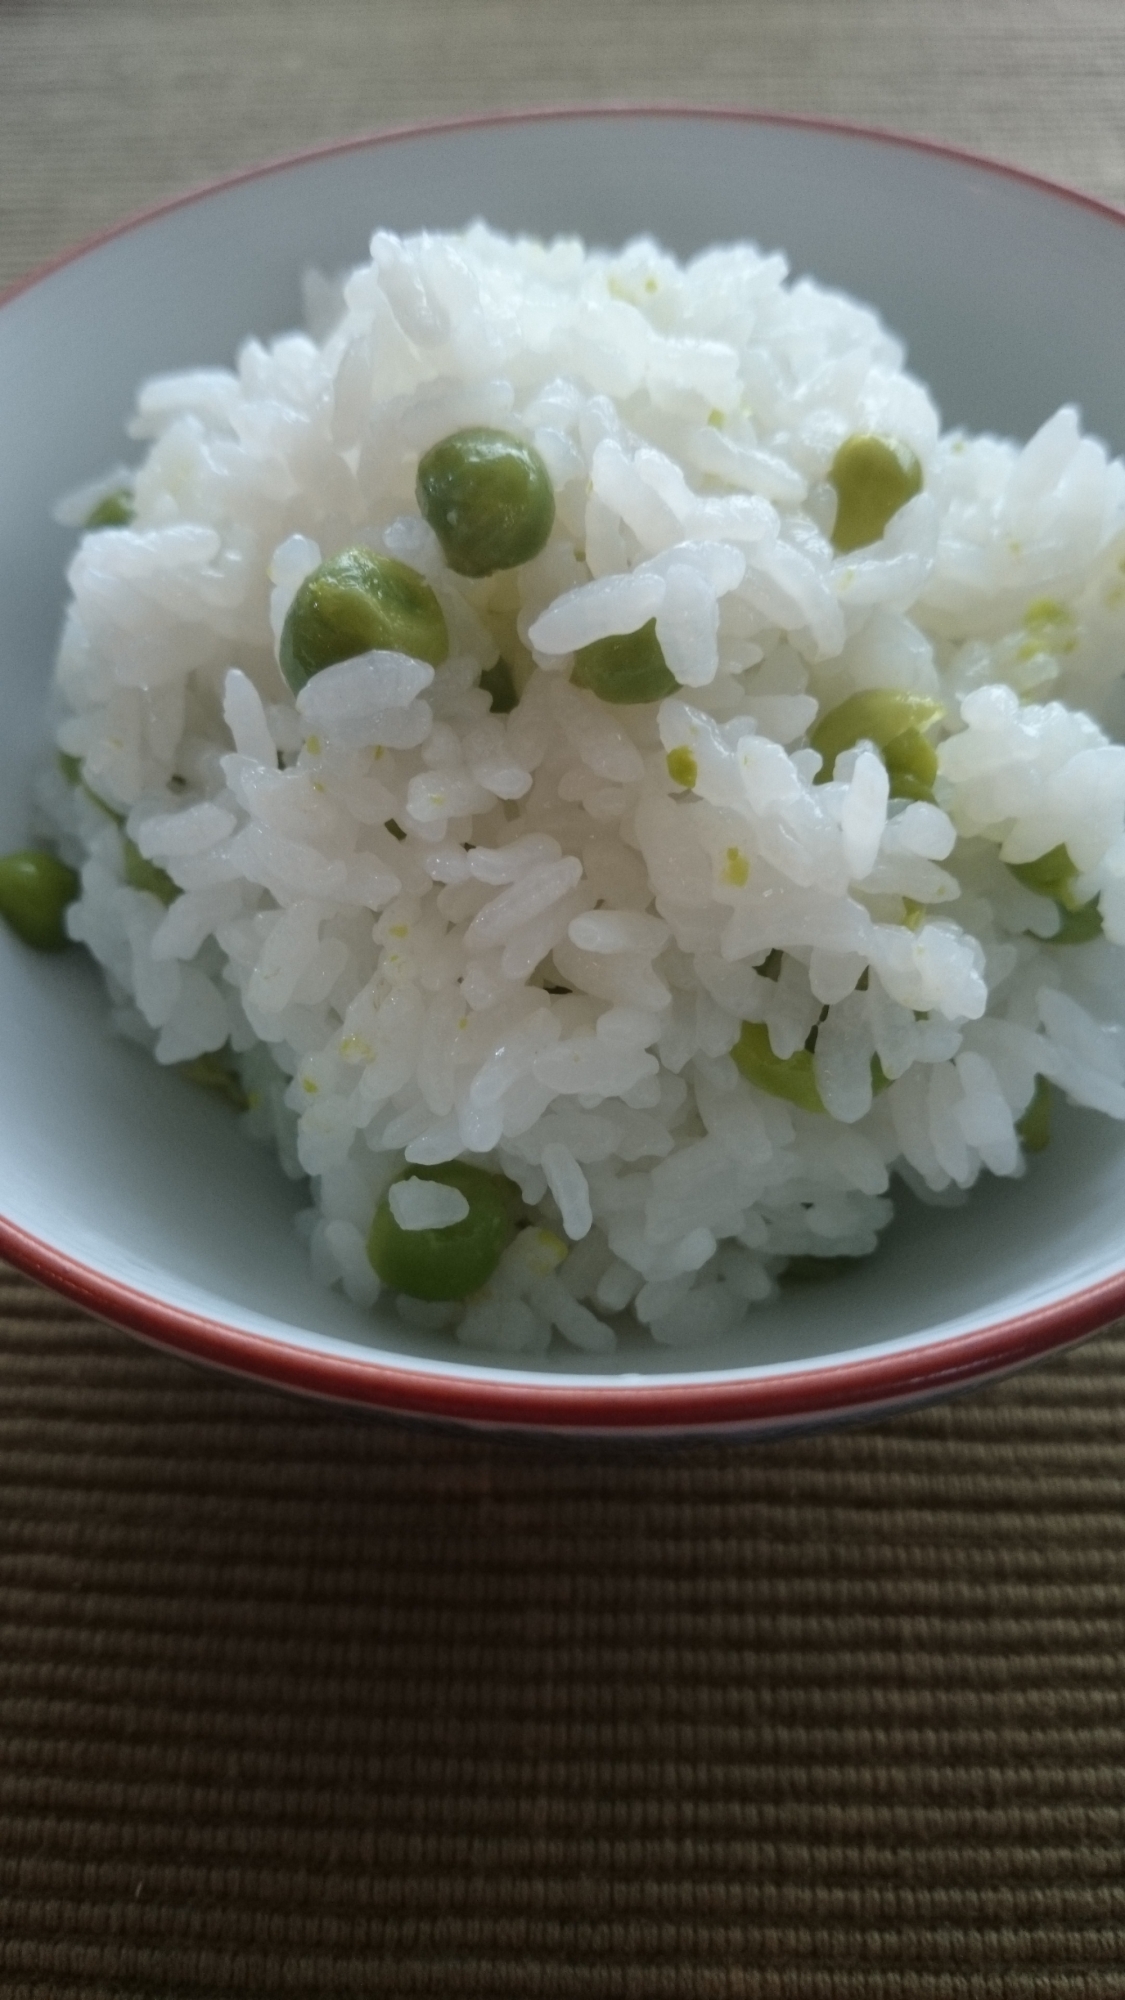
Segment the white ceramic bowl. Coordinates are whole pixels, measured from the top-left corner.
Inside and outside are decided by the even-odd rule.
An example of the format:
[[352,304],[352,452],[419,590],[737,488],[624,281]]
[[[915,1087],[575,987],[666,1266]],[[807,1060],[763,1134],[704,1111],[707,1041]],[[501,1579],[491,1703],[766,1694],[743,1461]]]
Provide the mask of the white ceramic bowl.
[[[245,333],[272,334],[299,320],[299,273],[358,262],[373,227],[459,226],[479,215],[506,229],[577,232],[606,245],[649,231],[680,253],[739,236],[788,251],[792,266],[874,302],[909,343],[911,366],[933,386],[947,420],[1025,436],[1064,399],[1080,402],[1089,428],[1125,446],[1125,229],[1122,217],[1087,200],[982,162],[880,135],[751,116],[663,111],[526,116],[390,135],[282,163],[174,203],[77,252],[16,290],[0,307],[0,762],[0,849],[23,844],[32,769],[48,747],[47,690],[71,538],[49,520],[54,498],[118,458],[134,385],[153,370],[229,360]],[[579,1355],[519,1369],[485,1365],[316,1287],[291,1222],[302,1197],[264,1153],[240,1141],[225,1110],[108,1033],[100,982],[79,952],[44,961],[0,935],[0,1248],[14,1262],[112,1321],[178,1350],[285,1384],[428,1418],[586,1431],[767,1433],[902,1405],[1002,1371],[1086,1333],[1125,1309],[1125,1141],[1120,1128],[1091,1114],[1063,1115],[1056,1140],[1022,1183],[987,1182],[961,1210],[924,1210],[906,1199],[879,1255],[840,1281],[791,1291],[718,1349],[681,1359],[640,1340],[596,1371]]]

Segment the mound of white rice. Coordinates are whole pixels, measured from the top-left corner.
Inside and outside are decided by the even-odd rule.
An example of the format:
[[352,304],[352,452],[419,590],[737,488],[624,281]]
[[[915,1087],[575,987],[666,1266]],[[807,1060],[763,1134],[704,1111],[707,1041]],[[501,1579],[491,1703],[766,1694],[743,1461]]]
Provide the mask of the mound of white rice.
[[[782,257],[718,248],[683,267],[647,240],[612,255],[503,239],[479,225],[460,237],[375,235],[371,260],[338,288],[309,284],[312,332],[244,346],[235,367],[152,379],[137,396],[133,524],[83,536],[56,673],[70,781],[53,769],[40,786],[46,824],[83,883],[68,926],[103,965],[117,1024],[172,1066],[226,1049],[250,1101],[248,1128],[270,1135],[315,1202],[302,1218],[316,1272],[368,1307],[381,1289],[364,1249],[375,1206],[406,1164],[472,1160],[517,1182],[530,1215],[485,1291],[462,1307],[398,1300],[402,1316],[491,1351],[542,1353],[554,1337],[604,1352],[627,1309],[669,1346],[725,1334],[774,1288],[789,1259],[869,1253],[891,1213],[891,1175],[936,1198],[1025,1166],[1018,1127],[1044,1077],[1077,1103],[1125,1118],[1125,750],[1118,742],[1125,632],[1125,473],[1063,408],[1026,446],[950,433],[871,310],[787,276]],[[450,572],[413,496],[420,453],[464,425],[499,426],[535,444],[555,485],[557,516],[547,547],[523,567],[474,582]],[[295,701],[277,668],[277,640],[295,589],[320,560],[358,543],[409,562],[432,583],[451,633],[444,666],[376,652],[318,673]],[[818,718],[860,689],[903,689],[943,704],[934,804],[889,798],[885,761],[869,741],[845,751],[825,784],[808,737]],[[834,453],[854,433],[891,435],[917,454],[924,482],[878,542],[842,557],[832,547]],[[681,692],[656,704],[611,707],[570,683],[574,649],[652,620]],[[777,1058],[811,1048],[820,1113],[755,1087],[731,1059],[744,1022],[764,1024]],[[1103,933],[1087,944],[1052,944],[1063,912],[1011,871],[1064,843],[1076,870],[1072,901],[1098,904]],[[399,1226],[443,1228],[465,1214],[456,1190],[417,1179],[394,1190]],[[503,656],[523,687],[517,707],[497,714],[479,678]],[[173,901],[138,883],[137,849],[179,888]],[[75,521],[118,479],[115,474],[71,503]]]

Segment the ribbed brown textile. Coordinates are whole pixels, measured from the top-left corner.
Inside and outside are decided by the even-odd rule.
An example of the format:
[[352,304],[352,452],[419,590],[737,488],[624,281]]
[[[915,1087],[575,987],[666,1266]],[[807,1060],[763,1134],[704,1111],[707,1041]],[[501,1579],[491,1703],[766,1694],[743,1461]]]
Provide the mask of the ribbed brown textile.
[[[881,1427],[772,1447],[575,1448],[413,1432],[196,1371],[129,1341],[0,1270],[0,1991],[6,2000],[271,2000],[281,1995],[500,2000],[1110,2000],[1125,1993],[1125,1343],[1114,1333],[1009,1384]],[[323,0],[0,0],[0,281],[146,201],[254,159],[387,122],[518,103],[617,98],[736,102],[879,122],[992,151],[1114,198],[1125,198],[1125,11],[1112,0]]]
[[245,1387],[148,1352],[13,1279],[0,1292],[4,1336],[0,1397],[0,1858],[4,1993],[22,1996],[465,1995],[950,2000],[956,1995],[1104,1997],[1125,1992],[1125,1341],[1108,1337],[999,1389],[879,1428],[769,1448],[572,1449],[419,1434]]

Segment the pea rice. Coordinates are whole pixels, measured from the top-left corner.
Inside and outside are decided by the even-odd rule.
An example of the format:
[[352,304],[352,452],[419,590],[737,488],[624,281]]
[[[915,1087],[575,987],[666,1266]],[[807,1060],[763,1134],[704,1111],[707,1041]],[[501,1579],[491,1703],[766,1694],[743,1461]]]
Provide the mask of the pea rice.
[[[540,1356],[555,1339],[607,1353],[627,1312],[672,1348],[730,1333],[798,1260],[859,1257],[876,1249],[896,1178],[927,1199],[950,1200],[987,1172],[1014,1177],[1048,1134],[1049,1093],[1125,1118],[1125,705],[1125,471],[1064,407],[1026,445],[950,432],[871,309],[787,275],[783,258],[734,245],[680,264],[648,240],[613,254],[504,238],[478,225],[459,236],[375,234],[370,260],[339,285],[309,281],[310,332],[244,345],[233,370],[201,369],[144,383],[130,430],[146,456],[73,497],[61,513],[82,524],[57,668],[61,759],[38,788],[43,827],[82,881],[66,925],[103,966],[116,1025],[166,1063],[224,1087],[312,1197],[300,1220],[317,1274],[367,1308],[382,1290],[367,1248],[377,1212],[404,1236],[469,1228],[471,1200],[432,1170],[457,1160],[505,1177],[523,1205],[492,1275],[463,1301],[382,1291],[404,1317],[483,1351]],[[418,499],[419,461],[472,428],[500,432],[537,456],[553,489],[553,520],[537,554],[480,576],[453,568]],[[293,691],[277,663],[305,579],[354,548],[409,567],[438,602],[448,645],[438,664],[384,643],[320,668]],[[849,498],[849,458],[869,482]]]

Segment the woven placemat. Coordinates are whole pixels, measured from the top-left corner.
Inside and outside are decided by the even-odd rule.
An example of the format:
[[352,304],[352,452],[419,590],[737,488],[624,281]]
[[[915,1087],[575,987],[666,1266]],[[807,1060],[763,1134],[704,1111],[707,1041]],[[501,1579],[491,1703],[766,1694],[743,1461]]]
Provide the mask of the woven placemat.
[[416,1432],[274,1394],[158,1356],[11,1276],[0,1287],[0,1977],[16,1996],[451,1996],[946,2000],[962,1995],[1105,1997],[1125,1991],[1125,1338],[1108,1336],[996,1389],[879,1427],[764,1448],[577,1449]]
[[[776,1446],[568,1447],[408,1430],[196,1370],[111,1332],[17,1276],[0,1272],[0,1988],[6,2000],[229,2000],[235,1995],[634,2000],[1110,2000],[1125,1993],[1125,1338],[1114,1332],[1005,1385],[881,1426]],[[1121,200],[1125,17],[1117,0],[691,0],[318,0],[41,0],[0,0],[0,282],[143,203],[252,160],[388,122],[508,105],[613,98],[735,102],[871,121],[981,148]]]

